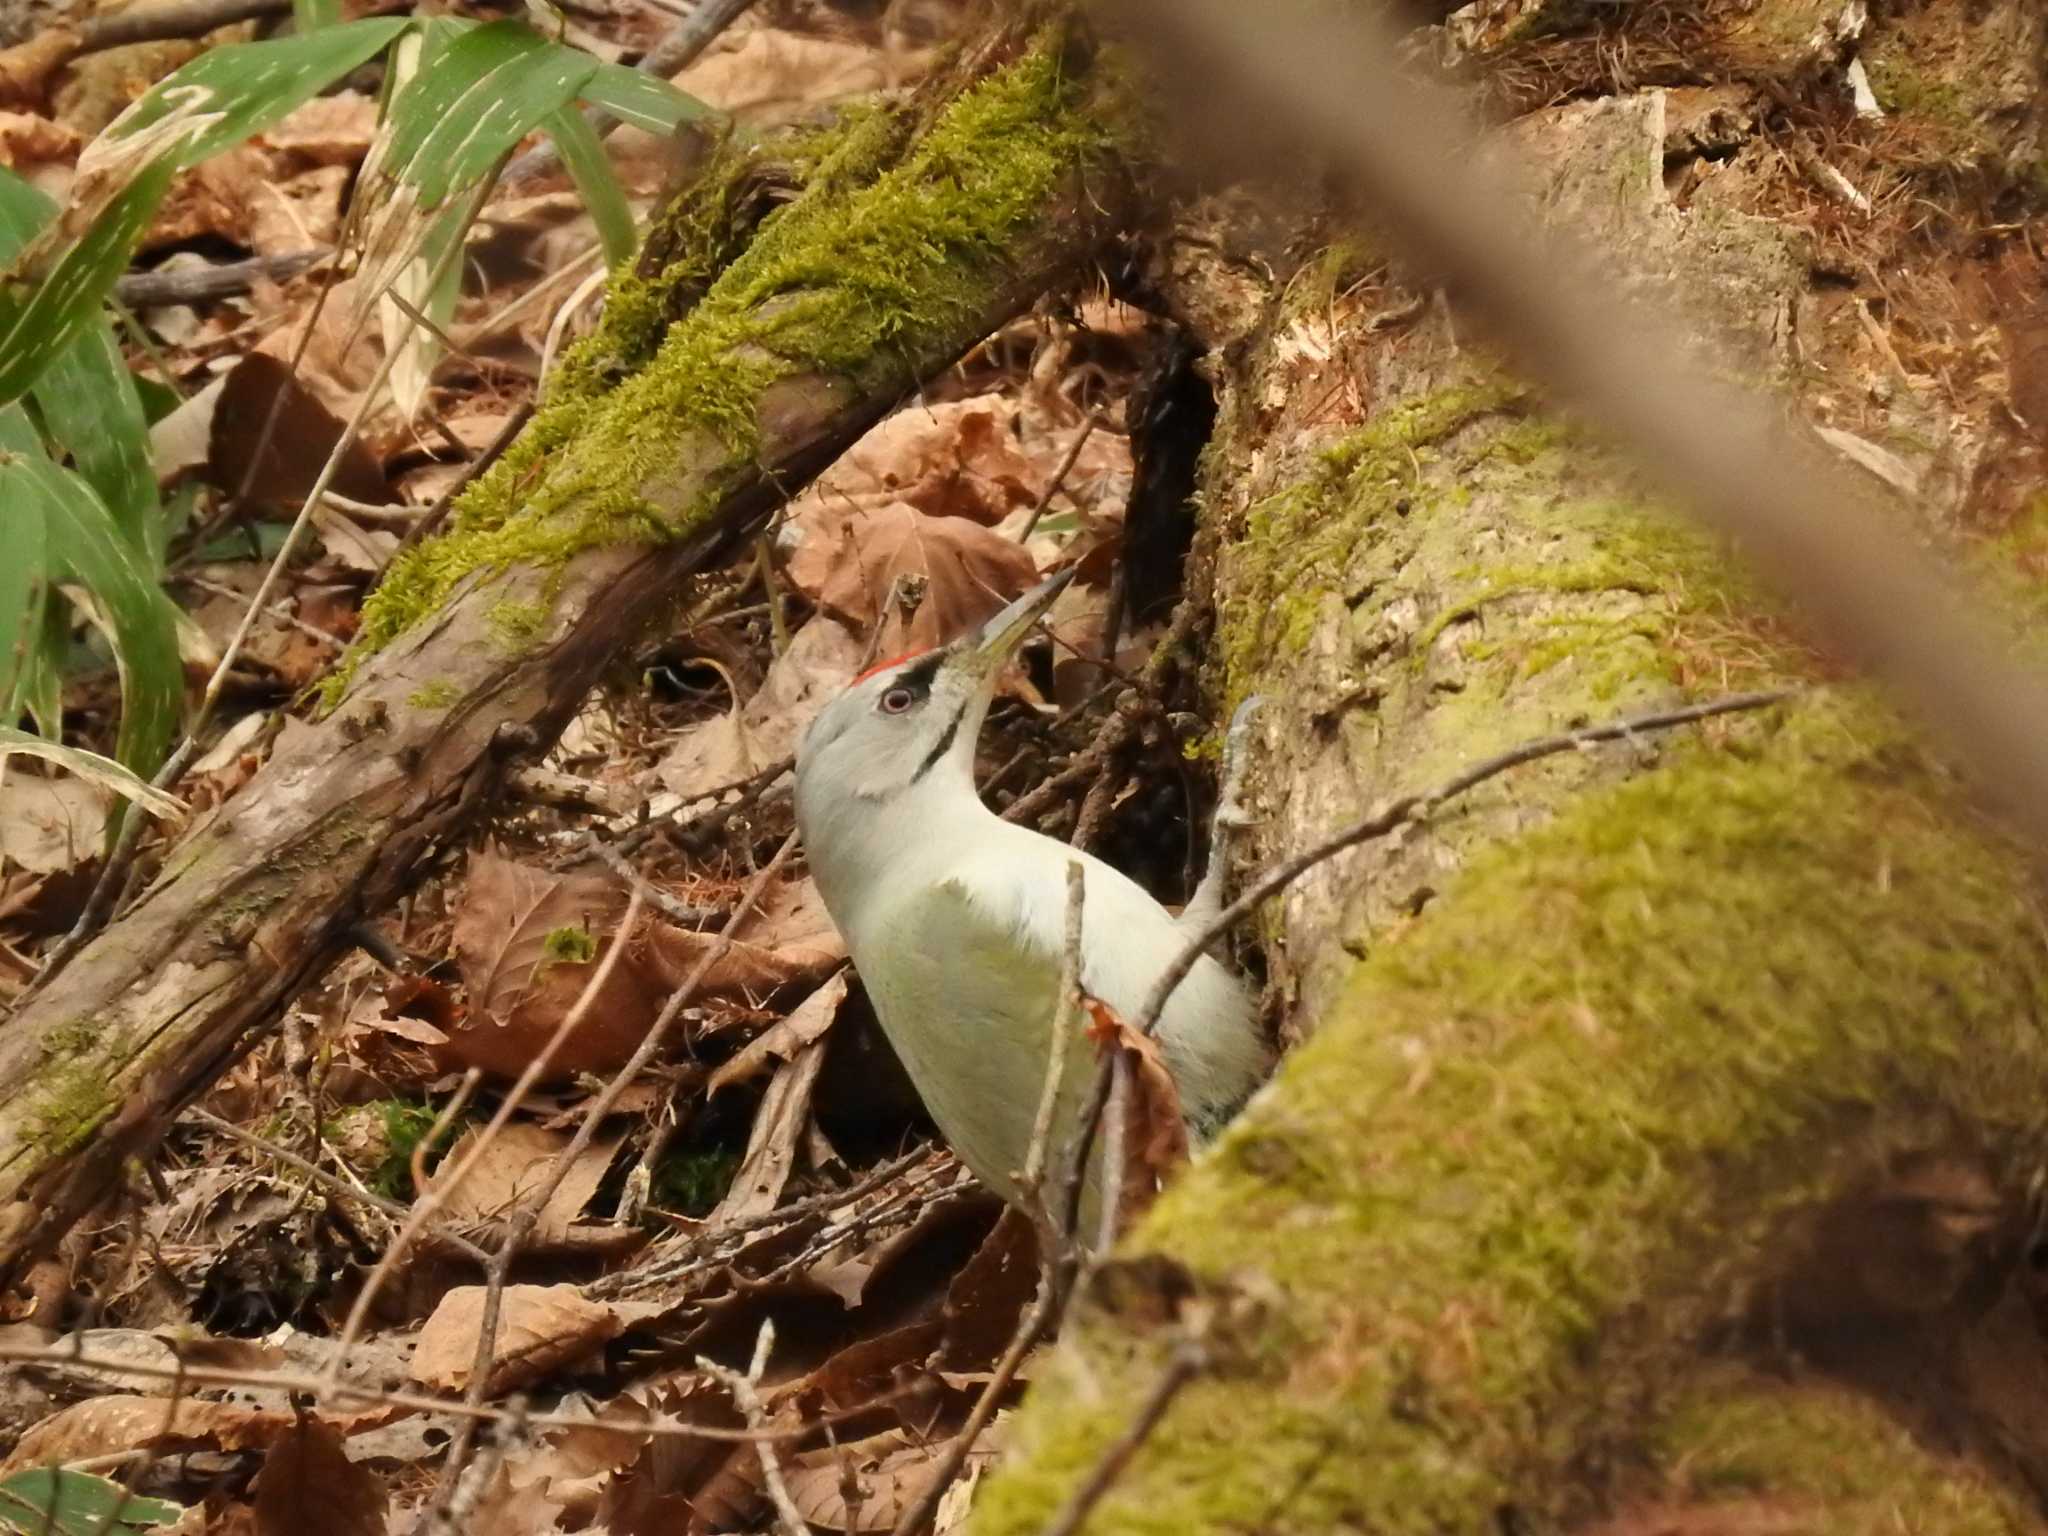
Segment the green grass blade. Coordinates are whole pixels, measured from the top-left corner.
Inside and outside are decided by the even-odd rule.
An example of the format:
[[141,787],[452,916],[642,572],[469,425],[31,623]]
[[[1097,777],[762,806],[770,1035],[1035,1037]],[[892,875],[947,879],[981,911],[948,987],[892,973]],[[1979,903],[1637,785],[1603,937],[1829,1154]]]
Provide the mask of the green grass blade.
[[0,502],[0,546],[6,553],[0,560],[0,724],[14,724],[25,711],[33,685],[40,680],[41,651],[46,633],[44,618],[49,595],[47,538],[40,504],[25,500]]
[[0,167],[0,267],[8,264],[57,215],[58,205],[44,193],[9,170]]
[[100,307],[152,219],[176,166],[162,159],[143,170],[105,206],[82,237],[57,259],[55,265],[23,301],[9,288],[0,287],[0,404],[13,403],[99,317]]
[[519,22],[501,21],[472,28],[439,52],[399,94],[391,107],[392,143],[386,166],[391,176],[415,188],[421,207],[434,210],[485,176],[519,141],[570,100],[598,68],[599,61],[587,53],[545,41]]
[[623,122],[656,134],[668,134],[683,122],[708,117],[722,116],[716,109],[661,79],[615,63],[601,63],[582,88],[581,99],[591,105],[600,107]]
[[0,506],[19,498],[39,504],[45,524],[50,580],[82,586],[95,602],[95,616],[107,632],[120,671],[123,707],[116,757],[129,768],[147,775],[160,764],[177,721],[182,693],[182,671],[177,647],[175,610],[160,589],[145,554],[123,538],[108,508],[85,480],[46,459],[18,456],[0,463]]
[[54,359],[33,387],[33,396],[53,446],[68,454],[75,468],[100,495],[126,537],[138,549],[154,548],[158,510],[157,484],[149,450],[148,428],[140,392],[118,349],[111,326],[103,314]]
[[609,267],[618,268],[631,260],[638,246],[637,226],[629,203],[596,132],[575,107],[564,107],[549,115],[543,126],[555,145],[595,222]]
[[105,1478],[64,1468],[31,1468],[12,1474],[0,1483],[0,1531],[23,1533],[27,1536],[123,1536],[176,1523],[185,1512],[179,1505],[140,1496]]
[[176,112],[204,111],[212,120],[182,141],[175,154],[180,166],[191,166],[277,123],[296,108],[383,50],[411,24],[405,17],[377,17],[348,22],[289,37],[214,47],[186,64],[133,103],[101,136],[115,142],[141,134]]

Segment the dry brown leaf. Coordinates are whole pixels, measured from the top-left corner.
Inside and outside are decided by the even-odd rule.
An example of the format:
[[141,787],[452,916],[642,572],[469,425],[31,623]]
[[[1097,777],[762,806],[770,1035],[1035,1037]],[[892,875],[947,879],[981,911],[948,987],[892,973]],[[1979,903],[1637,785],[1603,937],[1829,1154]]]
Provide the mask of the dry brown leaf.
[[863,645],[844,625],[822,614],[801,626],[782,655],[776,657],[756,694],[741,708],[684,731],[656,769],[665,788],[687,800],[740,781],[793,756],[798,737],[816,715],[853,680],[865,653]]
[[109,799],[107,793],[82,779],[66,776],[47,778],[13,769],[0,769],[0,861],[35,873],[46,874],[62,872],[99,855],[105,832]]
[[[486,852],[471,859],[451,939],[471,1003],[466,1017],[449,1030],[449,1040],[436,1054],[507,1077],[516,1076],[539,1053],[588,983],[594,966],[565,957],[586,945],[593,956],[600,954],[624,912],[627,896],[609,874],[557,875]],[[550,1076],[558,1078],[613,1069],[636,1048],[661,1001],[635,966],[620,963],[586,1010],[580,1025],[555,1056]]]
[[[571,1137],[525,1121],[509,1121],[486,1143],[475,1167],[443,1196],[442,1214],[453,1223],[505,1219],[549,1185]],[[621,1134],[597,1137],[583,1149],[547,1199],[535,1229],[542,1241],[564,1238],[599,1187],[620,1143]],[[455,1142],[427,1187],[434,1191],[462,1165],[485,1130],[474,1126]]]
[[[0,1475],[23,1467],[78,1461],[136,1449],[212,1448],[234,1450],[268,1447],[293,1428],[298,1418],[292,1411],[184,1397],[116,1394],[80,1401],[42,1420],[24,1433],[0,1468]],[[341,1432],[370,1428],[402,1416],[407,1410],[379,1407],[335,1417]]]
[[0,163],[56,198],[68,185],[83,140],[73,131],[42,116],[12,112],[0,112]]
[[777,1070],[756,1113],[746,1149],[724,1198],[706,1222],[714,1231],[725,1224],[745,1221],[774,1210],[793,1170],[808,1121],[814,1088],[825,1057],[825,1043],[813,1040]]
[[[928,516],[905,502],[878,508],[847,511],[819,505],[788,526],[797,542],[788,562],[789,580],[823,609],[868,634],[880,623],[879,654],[890,655],[938,645],[981,623],[1037,581],[1037,568],[1029,554],[1012,541],[966,518]],[[914,612],[905,621],[902,597],[914,588],[919,595]]]
[[760,126],[808,115],[835,102],[878,90],[902,80],[904,72],[874,48],[763,27],[729,34],[726,40],[672,79],[682,89],[748,123]]
[[[244,356],[226,377],[208,420],[209,481],[253,500],[296,507],[310,491],[325,461],[345,431],[345,422],[282,361],[259,351]],[[330,488],[351,499],[380,504],[388,495],[385,477],[376,460],[358,443],[350,444]],[[266,443],[265,428],[275,411],[277,419]],[[259,465],[255,457],[259,444],[266,449]]]
[[708,953],[715,953],[698,988],[704,996],[733,995],[756,1004],[777,990],[806,983],[817,984],[847,959],[847,950],[812,880],[801,878],[774,883],[729,943],[712,933],[695,932],[664,925],[652,926],[646,931],[645,969],[652,983],[664,992],[682,985]]
[[358,91],[346,90],[308,100],[257,137],[259,142],[308,166],[347,167],[358,164],[366,153],[377,126],[378,106],[374,99]]
[[[854,1532],[890,1529],[930,1484],[940,1459],[951,1449],[947,1443],[934,1444],[903,1430],[892,1430],[863,1440],[802,1452],[790,1457],[784,1471],[789,1491],[800,1515],[809,1523],[825,1529]],[[994,1460],[997,1436],[985,1433],[962,1469],[977,1471]],[[850,1475],[856,1498],[848,1500],[844,1487]]]
[[728,1086],[748,1080],[768,1070],[772,1061],[791,1062],[802,1047],[821,1039],[834,1023],[848,990],[849,976],[843,968],[805,999],[787,1017],[768,1028],[709,1075],[704,1091],[707,1098]]
[[252,1484],[254,1521],[258,1536],[384,1536],[388,1498],[383,1483],[372,1470],[350,1460],[339,1432],[319,1419],[302,1418],[274,1442]]
[[143,252],[207,242],[249,248],[254,216],[254,200],[273,174],[268,155],[248,145],[239,145],[204,160],[173,181],[140,245]]
[[71,27],[47,22],[36,27],[26,41],[0,51],[0,105],[12,110],[41,114],[47,105],[46,96],[52,76],[77,54],[82,44],[80,34]]
[[1157,1037],[1139,1034],[1119,1013],[1097,998],[1084,999],[1091,1016],[1089,1035],[1099,1049],[1120,1054],[1129,1064],[1129,1091],[1123,1111],[1123,1178],[1119,1214],[1126,1227],[1154,1203],[1166,1179],[1189,1159],[1185,1117],[1175,1080],[1166,1066]]
[[[535,1381],[571,1362],[585,1357],[624,1330],[624,1320],[614,1308],[583,1298],[575,1285],[508,1285],[503,1292],[489,1390],[493,1395]],[[467,1286],[449,1290],[421,1330],[409,1372],[414,1381],[437,1390],[461,1390],[468,1386],[481,1327],[485,1287]]]
[[973,399],[907,407],[889,416],[869,432],[792,505],[792,516],[801,516],[814,506],[875,507],[901,500],[932,516],[960,516],[992,526],[1017,508],[1034,504],[1038,486],[1052,476],[1058,461],[1037,467],[1018,445],[1013,431],[1018,415],[1015,404],[1001,396],[985,395]]

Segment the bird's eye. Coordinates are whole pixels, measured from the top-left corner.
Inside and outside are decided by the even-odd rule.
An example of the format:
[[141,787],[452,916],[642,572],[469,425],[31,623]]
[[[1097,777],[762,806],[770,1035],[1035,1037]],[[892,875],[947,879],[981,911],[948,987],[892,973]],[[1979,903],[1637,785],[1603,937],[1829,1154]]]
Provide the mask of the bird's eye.
[[897,687],[889,690],[882,695],[879,702],[882,711],[889,714],[901,714],[907,712],[915,702],[915,696],[909,688]]

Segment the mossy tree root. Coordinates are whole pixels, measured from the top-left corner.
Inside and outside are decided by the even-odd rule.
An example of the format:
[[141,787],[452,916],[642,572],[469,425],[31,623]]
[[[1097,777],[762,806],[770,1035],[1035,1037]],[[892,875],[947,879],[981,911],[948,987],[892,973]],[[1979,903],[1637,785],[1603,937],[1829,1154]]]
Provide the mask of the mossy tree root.
[[[1644,1430],[1703,1347],[1757,1313],[1783,1318],[1822,1211],[1932,1158],[1958,1162],[1993,1210],[1938,1264],[1867,1251],[1872,1274],[1910,1275],[1909,1295],[1872,1277],[1864,1301],[1926,1315],[2008,1275],[2048,1122],[2048,961],[2025,873],[1943,810],[1951,789],[1871,710],[1825,701],[1722,747],[1698,744],[1636,780],[1584,797],[1539,832],[1476,858],[1428,912],[1358,967],[1329,1020],[1133,1237],[1114,1284],[1083,1310],[1017,1424],[1015,1459],[982,1496],[978,1536],[1035,1530],[1128,1419],[1190,1294],[1221,1320],[1229,1366],[1186,1391],[1090,1525],[1098,1533],[1479,1531],[1503,1517],[1554,1530],[1603,1513],[1602,1468],[1646,1451]],[[1959,1511],[1915,1510],[1926,1529],[1983,1529]]]

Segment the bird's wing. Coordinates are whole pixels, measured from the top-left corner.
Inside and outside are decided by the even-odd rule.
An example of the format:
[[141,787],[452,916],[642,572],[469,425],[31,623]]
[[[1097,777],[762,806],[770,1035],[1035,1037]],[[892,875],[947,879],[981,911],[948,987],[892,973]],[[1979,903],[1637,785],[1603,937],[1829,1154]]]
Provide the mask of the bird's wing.
[[[925,885],[893,909],[887,933],[877,938],[893,952],[885,958],[855,955],[884,1029],[945,1138],[984,1182],[1006,1193],[1014,1190],[1013,1176],[1023,1164],[1049,1064],[1060,960],[1057,948],[1023,910],[1004,911],[968,882],[954,876]],[[1095,1051],[1079,1025],[1067,1041],[1060,1110],[1046,1155],[1057,1158],[1093,1075]]]

